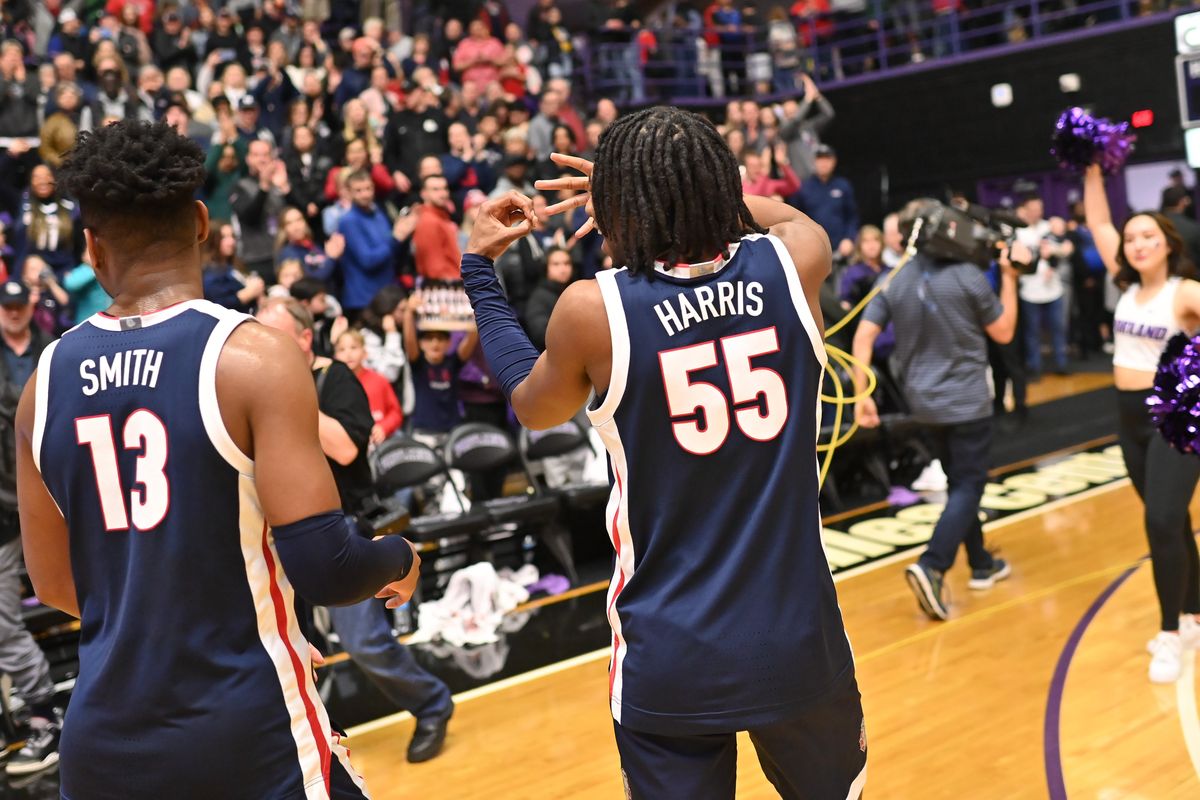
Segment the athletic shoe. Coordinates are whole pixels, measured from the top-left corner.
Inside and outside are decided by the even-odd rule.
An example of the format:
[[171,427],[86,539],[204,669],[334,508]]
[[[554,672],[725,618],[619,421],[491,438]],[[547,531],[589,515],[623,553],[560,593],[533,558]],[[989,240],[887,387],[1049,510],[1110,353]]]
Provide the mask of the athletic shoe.
[[917,491],[937,492],[947,490],[948,480],[939,459],[933,459],[912,484],[912,490]]
[[994,557],[992,567],[972,571],[972,576],[968,582],[968,587],[973,590],[987,590],[992,588],[996,582],[1006,579],[1011,573],[1011,567],[1006,560]]
[[905,571],[905,577],[921,608],[930,618],[939,621],[948,619],[949,613],[947,604],[943,598],[945,590],[942,573],[924,567],[917,562],[908,566]]
[[1179,633],[1163,632],[1159,633],[1151,643],[1152,658],[1149,667],[1149,678],[1152,683],[1164,684],[1176,682],[1179,678],[1182,668],[1182,639]]
[[56,765],[60,759],[58,750],[62,724],[61,716],[53,720],[48,720],[41,717],[33,717],[30,722],[30,731],[22,748],[11,757],[6,767],[6,772],[10,775],[25,775],[32,774]]
[[442,750],[447,731],[448,723],[454,711],[454,706],[452,702],[449,710],[439,717],[427,718],[418,720],[407,753],[407,760],[411,763],[418,763],[430,760],[438,755]]
[[1200,649],[1200,622],[1197,622],[1194,615],[1189,614],[1181,615],[1179,632],[1182,640],[1182,646],[1184,650],[1195,650]]

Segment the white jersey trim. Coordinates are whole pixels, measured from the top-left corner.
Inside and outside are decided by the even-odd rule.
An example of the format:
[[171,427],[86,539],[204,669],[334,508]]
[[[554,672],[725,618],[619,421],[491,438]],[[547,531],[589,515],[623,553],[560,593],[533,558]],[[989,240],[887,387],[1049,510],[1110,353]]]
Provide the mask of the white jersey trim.
[[31,442],[32,454],[35,466],[41,473],[41,453],[45,427],[48,413],[49,389],[52,357],[61,339],[58,339],[49,344],[40,355],[37,368],[37,375],[35,391],[35,411]]
[[202,299],[194,299],[174,304],[159,310],[139,315],[134,315],[123,317],[115,317],[103,312],[99,312],[88,318],[87,322],[100,329],[114,332],[147,327],[167,321],[189,310],[196,309],[212,314],[211,310],[204,307],[216,305]]
[[329,800],[330,763],[335,742],[327,713],[315,686],[308,643],[301,634],[296,616],[294,592],[278,558],[273,539],[264,519],[253,478],[242,474],[239,478],[240,513],[239,517],[240,541],[248,584],[254,604],[260,642],[274,666],[290,722],[290,731],[296,746],[296,756],[301,770],[306,800]]
[[748,240],[767,239],[774,246],[788,284],[794,307],[809,337],[816,358],[824,369],[827,364],[827,355],[821,331],[814,318],[793,260],[785,244],[776,236],[769,234],[749,234],[742,238]]
[[622,622],[616,606],[620,595],[633,578],[636,560],[629,524],[628,472],[626,455],[615,420],[611,418],[595,427],[609,453],[614,480],[605,516],[607,532],[616,554],[614,573],[609,586],[606,602],[606,614],[613,633],[613,651],[610,661],[610,709],[615,722],[620,723],[623,692],[623,664],[627,654],[627,642],[623,634]]
[[[219,358],[229,337],[236,328],[251,318],[236,312],[228,311],[217,315],[219,321],[211,333],[202,355],[199,371],[199,405],[203,423],[211,443],[224,460],[241,474],[254,477],[254,461],[240,450],[230,435],[222,418],[217,396],[216,373]],[[207,309],[199,309],[208,313],[212,312]]]
[[601,292],[608,320],[612,352],[610,382],[602,404],[596,409],[587,409],[587,414],[593,425],[598,427],[613,418],[623,397],[627,383],[630,358],[630,341],[625,312],[617,284],[617,275],[626,269],[608,270],[596,274],[596,280]]

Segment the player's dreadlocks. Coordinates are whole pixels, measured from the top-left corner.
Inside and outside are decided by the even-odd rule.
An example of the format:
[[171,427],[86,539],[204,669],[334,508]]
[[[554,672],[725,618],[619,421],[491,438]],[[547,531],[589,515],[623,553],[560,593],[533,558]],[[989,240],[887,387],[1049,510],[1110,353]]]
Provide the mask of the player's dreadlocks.
[[766,232],[757,225],[744,202],[739,170],[731,150],[706,117],[671,107],[658,106],[619,118],[600,138],[591,184],[596,224],[609,243],[616,264],[627,266],[633,274],[651,274],[656,259],[670,263],[711,260],[748,232]]
[[162,234],[164,228],[177,230],[192,218],[191,205],[197,190],[205,181],[204,155],[198,146],[166,124],[125,120],[91,131],[81,132],[60,171],[58,180],[67,193],[78,201],[84,225],[101,233],[112,235]]

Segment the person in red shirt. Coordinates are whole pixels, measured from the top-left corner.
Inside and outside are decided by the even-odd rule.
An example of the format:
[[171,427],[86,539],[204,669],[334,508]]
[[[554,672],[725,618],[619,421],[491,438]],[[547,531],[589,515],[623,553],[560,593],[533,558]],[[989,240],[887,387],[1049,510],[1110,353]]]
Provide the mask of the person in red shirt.
[[450,217],[452,208],[448,182],[443,174],[426,175],[422,180],[420,194],[423,204],[417,210],[418,218],[411,238],[417,273],[423,278],[435,280],[454,281],[461,280],[460,264],[461,256],[458,241],[458,227]]
[[393,387],[382,375],[364,366],[366,352],[364,338],[360,331],[351,329],[339,335],[335,345],[334,357],[343,363],[357,376],[367,396],[374,423],[369,440],[372,445],[378,445],[397,431],[403,422],[403,414]]
[[[783,200],[796,192],[800,189],[800,181],[788,162],[786,148],[780,141],[774,148],[760,153],[749,150],[744,151],[742,159],[743,169],[742,182],[744,194]],[[776,176],[772,176],[772,160],[776,172]]]

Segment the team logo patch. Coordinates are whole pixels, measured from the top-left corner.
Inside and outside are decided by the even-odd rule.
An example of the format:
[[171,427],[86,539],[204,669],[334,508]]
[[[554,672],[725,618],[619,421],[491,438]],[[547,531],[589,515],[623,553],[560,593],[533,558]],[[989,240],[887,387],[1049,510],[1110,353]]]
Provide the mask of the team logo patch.
[[142,321],[140,316],[132,316],[130,317],[122,317],[120,320],[120,326],[122,330],[134,330],[142,327]]
[[861,752],[865,753],[867,749],[867,741],[865,723],[865,718],[863,718],[860,723],[860,729],[859,746]]
[[625,800],[632,800],[632,795],[628,776],[623,768],[621,771]]

